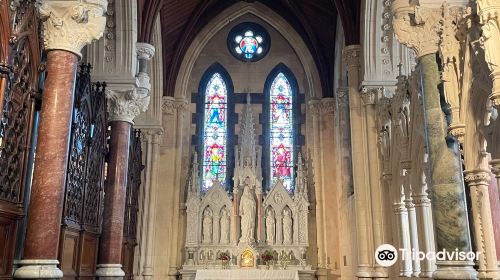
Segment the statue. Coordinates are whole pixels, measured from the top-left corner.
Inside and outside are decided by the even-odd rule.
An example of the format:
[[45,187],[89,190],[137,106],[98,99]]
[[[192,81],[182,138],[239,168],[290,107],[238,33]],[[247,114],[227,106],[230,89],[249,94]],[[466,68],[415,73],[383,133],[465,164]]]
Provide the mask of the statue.
[[213,222],[212,219],[212,215],[211,210],[207,208],[204,212],[203,221],[203,243],[211,243],[212,241],[212,226]]
[[227,208],[223,208],[221,212],[220,225],[220,244],[228,244],[229,242],[229,220],[228,213],[226,209]]
[[256,203],[253,196],[250,191],[251,189],[249,185],[245,185],[242,197],[241,198],[239,209],[241,220],[241,237],[240,242],[250,242],[254,240],[255,223]]
[[266,220],[266,230],[267,244],[271,245],[274,244],[275,236],[275,221],[274,214],[272,209],[268,209],[267,211]]
[[283,243],[286,244],[292,244],[292,230],[293,232],[292,220],[290,210],[285,209],[284,211],[283,222]]

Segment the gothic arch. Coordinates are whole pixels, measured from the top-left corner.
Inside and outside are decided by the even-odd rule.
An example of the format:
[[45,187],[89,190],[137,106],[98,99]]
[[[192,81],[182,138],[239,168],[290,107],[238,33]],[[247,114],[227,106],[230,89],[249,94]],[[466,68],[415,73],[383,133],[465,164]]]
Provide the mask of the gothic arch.
[[187,99],[189,80],[193,67],[204,47],[215,34],[223,28],[230,22],[246,14],[251,14],[263,20],[279,32],[290,44],[293,49],[296,53],[304,69],[309,91],[305,94],[311,98],[321,98],[322,91],[319,73],[312,56],[307,46],[299,34],[283,18],[266,6],[256,2],[252,3],[238,2],[222,12],[206,25],[197,35],[192,42],[185,54],[176,79],[174,97]]

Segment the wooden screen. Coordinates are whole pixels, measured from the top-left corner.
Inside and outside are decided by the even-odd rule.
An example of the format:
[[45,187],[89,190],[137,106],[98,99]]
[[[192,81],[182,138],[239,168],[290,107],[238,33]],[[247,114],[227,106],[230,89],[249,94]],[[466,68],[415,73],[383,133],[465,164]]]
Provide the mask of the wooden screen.
[[122,265],[126,275],[124,279],[133,279],[134,251],[137,244],[137,218],[139,207],[138,199],[139,193],[139,189],[141,185],[141,173],[144,167],[142,163],[141,137],[141,133],[139,130],[135,130],[131,137],[131,143],[129,153],[129,159],[128,176],[126,192],[126,205],[124,218],[124,222],[122,256]]
[[91,82],[91,65],[80,65],[75,88],[75,101],[73,110],[65,195],[60,246],[59,251],[59,258],[65,279],[94,278],[96,269],[99,240],[101,232],[101,215],[102,211],[105,162],[107,150],[106,140],[107,136],[107,124],[105,91],[105,84]]
[[40,49],[38,23],[39,19],[35,7],[35,1],[0,1],[0,157],[0,278],[11,278],[13,254],[15,249],[17,228],[26,211],[24,204],[24,194],[28,180],[28,159],[30,155],[34,109],[39,90]]

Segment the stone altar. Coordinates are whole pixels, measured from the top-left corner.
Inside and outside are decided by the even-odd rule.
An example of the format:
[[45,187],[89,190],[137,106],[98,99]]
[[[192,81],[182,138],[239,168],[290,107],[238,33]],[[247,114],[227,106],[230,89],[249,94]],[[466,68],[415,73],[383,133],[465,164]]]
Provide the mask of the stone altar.
[[[194,158],[187,190],[186,210],[187,216],[185,252],[185,261],[180,272],[183,279],[198,279],[197,271],[204,269],[222,269],[222,261],[217,258],[223,252],[231,258],[225,266],[231,270],[267,268],[260,257],[265,251],[273,253],[275,266],[280,267],[279,256],[290,256],[287,265],[287,269],[298,271],[298,279],[314,279],[314,273],[306,258],[306,252],[309,245],[308,234],[308,218],[309,208],[307,171],[299,152],[294,181],[294,191],[288,192],[284,186],[282,180],[277,179],[266,194],[262,187],[262,169],[261,164],[262,148],[255,143],[256,135],[251,107],[249,100],[244,108],[241,136],[239,145],[235,147],[235,164],[233,180],[234,184],[232,191],[227,191],[220,182],[214,181],[213,186],[205,193],[201,193],[199,167],[196,154]],[[253,260],[247,260],[250,255]]]

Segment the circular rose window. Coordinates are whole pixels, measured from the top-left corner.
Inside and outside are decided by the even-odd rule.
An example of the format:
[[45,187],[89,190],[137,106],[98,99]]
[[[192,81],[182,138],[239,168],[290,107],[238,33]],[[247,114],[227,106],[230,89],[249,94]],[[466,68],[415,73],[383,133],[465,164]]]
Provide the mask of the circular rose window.
[[259,24],[251,22],[245,22],[239,24],[232,28],[228,36],[228,47],[230,52],[238,59],[247,62],[254,62],[263,58],[269,50],[270,46],[270,37],[266,30]]

